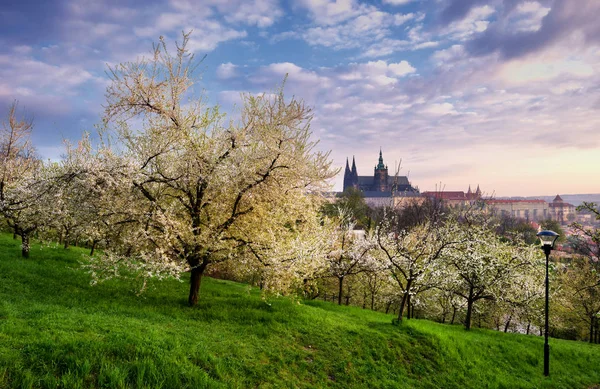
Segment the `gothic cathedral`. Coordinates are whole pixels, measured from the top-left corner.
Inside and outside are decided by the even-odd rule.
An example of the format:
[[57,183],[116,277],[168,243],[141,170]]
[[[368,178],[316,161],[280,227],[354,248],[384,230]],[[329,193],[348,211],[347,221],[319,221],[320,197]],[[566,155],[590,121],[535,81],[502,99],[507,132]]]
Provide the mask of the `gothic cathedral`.
[[366,198],[371,195],[384,196],[388,196],[401,195],[402,193],[411,194],[418,194],[418,190],[412,187],[406,176],[390,176],[388,172],[388,167],[384,164],[381,150],[380,149],[378,164],[374,167],[374,176],[358,176],[356,165],[354,157],[352,163],[352,168],[349,167],[349,162],[347,158],[344,176],[343,189],[345,191],[349,188],[354,188],[363,192]]

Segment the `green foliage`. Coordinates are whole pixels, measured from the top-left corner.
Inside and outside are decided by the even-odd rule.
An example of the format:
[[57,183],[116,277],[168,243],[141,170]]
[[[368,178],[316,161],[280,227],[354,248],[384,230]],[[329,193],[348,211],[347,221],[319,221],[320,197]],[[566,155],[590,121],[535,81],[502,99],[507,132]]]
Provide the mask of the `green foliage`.
[[504,238],[504,239],[512,241],[520,239],[527,244],[536,244],[540,242],[536,235],[538,231],[533,227],[531,223],[526,220],[520,218],[516,218],[509,215],[497,215],[498,225],[496,232]]
[[557,241],[559,243],[563,243],[566,239],[566,235],[559,222],[555,220],[549,219],[548,219],[541,222],[540,225],[542,229],[554,231],[560,235]]
[[327,203],[323,205],[322,212],[329,217],[335,217],[339,216],[340,209],[347,213],[356,224],[357,228],[369,228],[374,224],[370,217],[370,210],[365,201],[362,193],[360,190],[353,188],[348,188],[332,203]]
[[43,247],[32,245],[36,260],[21,260],[19,244],[9,235],[0,235],[0,388],[325,388],[586,388],[600,381],[600,349],[595,345],[551,339],[551,377],[545,378],[542,373],[543,338],[475,329],[467,333],[459,326],[442,325],[422,320],[409,320],[399,326],[391,325],[392,315],[316,301],[300,304],[288,299],[262,300],[258,290],[241,284],[207,278],[201,286],[208,297],[200,301],[197,307],[189,309],[184,298],[187,284],[174,281],[152,281],[146,294],[140,299],[127,281],[113,279],[98,287],[90,287],[89,278],[78,266],[85,252],[75,247],[65,250],[57,246]]

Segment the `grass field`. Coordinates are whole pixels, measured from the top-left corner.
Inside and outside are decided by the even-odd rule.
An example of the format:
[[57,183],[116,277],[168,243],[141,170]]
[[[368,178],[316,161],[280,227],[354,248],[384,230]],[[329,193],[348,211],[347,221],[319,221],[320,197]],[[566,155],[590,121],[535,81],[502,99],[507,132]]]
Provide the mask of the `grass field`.
[[78,267],[84,250],[33,246],[30,260],[19,258],[19,243],[3,233],[0,237],[0,388],[320,388],[590,388],[600,383],[600,346],[585,343],[551,339],[551,377],[542,375],[543,338],[475,329],[467,333],[461,326],[449,326],[421,320],[411,320],[400,326],[391,326],[392,316],[352,307],[340,307],[329,303],[313,301],[299,304],[287,299],[261,300],[259,291],[241,284],[211,279],[204,279],[199,305],[193,309],[187,306],[187,284],[174,281],[155,283],[143,297],[136,297],[130,284],[118,280],[91,287],[89,276]]

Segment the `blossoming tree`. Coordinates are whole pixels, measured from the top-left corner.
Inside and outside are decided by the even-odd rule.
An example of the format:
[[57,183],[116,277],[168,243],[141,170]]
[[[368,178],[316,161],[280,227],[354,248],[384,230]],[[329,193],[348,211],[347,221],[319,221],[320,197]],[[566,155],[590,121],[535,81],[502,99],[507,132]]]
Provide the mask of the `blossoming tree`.
[[455,223],[449,220],[444,221],[438,218],[428,218],[411,228],[398,231],[395,226],[403,221],[397,220],[397,215],[391,214],[386,216],[376,232],[375,237],[386,267],[390,272],[402,294],[398,318],[401,322],[405,307],[410,304],[410,298],[434,287],[440,282],[441,270],[441,257],[449,247],[454,244],[456,238]]
[[41,198],[47,191],[47,186],[43,180],[42,163],[35,155],[35,150],[31,144],[30,137],[33,126],[32,120],[20,118],[17,114],[18,103],[14,102],[9,109],[7,120],[3,122],[0,134],[0,212],[16,235],[20,236],[22,240],[22,257],[29,257],[30,235],[42,224],[43,202]]
[[327,154],[315,151],[316,144],[310,138],[310,109],[294,98],[286,100],[281,92],[256,96],[244,95],[239,121],[227,120],[217,107],[208,107],[203,99],[193,99],[195,61],[187,49],[189,35],[185,34],[174,55],[170,54],[163,39],[155,46],[152,59],[118,65],[110,70],[112,82],[108,88],[105,110],[105,138],[122,160],[123,170],[119,173],[129,183],[120,189],[128,200],[119,202],[127,211],[129,242],[133,249],[126,255],[109,249],[96,264],[98,268],[118,265],[142,271],[148,276],[177,275],[182,271],[190,271],[189,305],[197,304],[202,274],[212,263],[259,254],[264,261],[276,261],[280,252],[286,252],[286,258],[296,258],[307,246],[294,240],[305,236],[298,227],[310,218],[311,207],[301,207],[309,198],[308,192],[325,188],[325,181],[333,176]]

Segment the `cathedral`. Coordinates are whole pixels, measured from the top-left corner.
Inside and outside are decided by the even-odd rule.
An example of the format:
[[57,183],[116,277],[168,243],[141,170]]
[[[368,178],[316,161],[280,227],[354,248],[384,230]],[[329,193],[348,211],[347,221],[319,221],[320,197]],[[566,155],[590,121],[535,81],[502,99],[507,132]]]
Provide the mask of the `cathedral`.
[[373,176],[358,176],[354,156],[351,169],[347,158],[344,176],[343,189],[345,191],[349,188],[354,188],[362,191],[365,197],[388,197],[408,195],[418,195],[418,189],[412,187],[407,176],[390,176],[388,173],[388,167],[384,164],[381,150],[380,150],[378,163],[375,167]]

